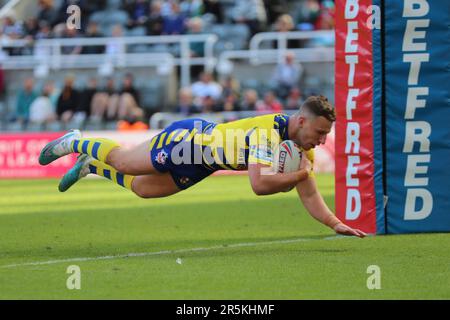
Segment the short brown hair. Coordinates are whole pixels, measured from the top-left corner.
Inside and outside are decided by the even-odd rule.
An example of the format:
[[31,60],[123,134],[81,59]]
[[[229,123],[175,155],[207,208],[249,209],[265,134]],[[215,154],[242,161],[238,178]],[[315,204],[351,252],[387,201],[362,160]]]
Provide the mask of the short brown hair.
[[309,96],[300,108],[300,113],[304,109],[311,112],[314,116],[322,116],[331,122],[335,122],[336,118],[335,112],[334,108],[325,96],[320,95],[318,96]]

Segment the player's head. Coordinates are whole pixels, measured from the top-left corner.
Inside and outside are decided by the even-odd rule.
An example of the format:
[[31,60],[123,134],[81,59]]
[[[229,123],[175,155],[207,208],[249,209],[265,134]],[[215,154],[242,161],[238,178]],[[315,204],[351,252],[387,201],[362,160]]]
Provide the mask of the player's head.
[[318,145],[325,143],[327,134],[330,132],[332,125],[336,118],[334,109],[326,97],[322,96],[311,96],[304,102],[297,113],[292,116],[290,122],[289,137],[292,140],[305,150],[308,150]]

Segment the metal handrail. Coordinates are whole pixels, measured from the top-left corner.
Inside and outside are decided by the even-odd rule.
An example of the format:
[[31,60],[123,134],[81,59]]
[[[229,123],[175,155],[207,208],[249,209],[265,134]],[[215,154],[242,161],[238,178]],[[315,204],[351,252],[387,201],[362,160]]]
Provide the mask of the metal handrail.
[[61,55],[52,59],[49,59],[45,56],[16,56],[9,58],[1,57],[0,62],[4,70],[27,70],[42,67],[55,70],[66,69],[71,69],[75,68],[80,69],[86,69],[99,68],[105,64],[109,64],[113,66],[121,66],[125,65],[129,67],[156,67],[165,66],[170,69],[174,67],[177,61],[172,54],[166,53],[145,53],[141,54],[129,54],[123,55],[122,60],[118,57],[111,57],[104,55],[87,54],[85,55]]
[[278,62],[282,62],[284,56],[287,50],[291,51],[291,49],[288,49],[288,40],[303,40],[318,39],[326,37],[334,37],[334,31],[330,30],[320,30],[316,31],[302,31],[280,32],[265,32],[259,33],[252,37],[250,41],[249,48],[253,55],[252,60],[255,65],[258,61],[258,53],[261,49],[260,48],[262,42],[267,41],[277,41]]
[[143,44],[151,44],[174,43],[180,43],[184,41],[191,42],[205,42],[205,48],[213,46],[217,40],[217,36],[213,34],[190,34],[186,35],[171,35],[149,36],[140,36],[118,37],[109,37],[87,38],[66,38],[44,39],[36,41],[51,46],[53,46],[55,42],[60,46],[73,46],[77,45],[82,46],[91,46],[106,45],[113,41],[120,40],[124,45]]
[[[214,55],[214,46],[218,39],[217,35],[211,34],[192,34],[190,35],[145,36],[119,37],[83,38],[72,38],[44,39],[35,41],[23,40],[12,40],[0,41],[0,50],[3,48],[18,48],[29,47],[38,48],[43,53],[40,57],[30,56],[5,56],[1,57],[4,69],[15,69],[17,64],[24,68],[32,69],[36,67],[36,63],[46,63],[56,69],[63,66],[62,61],[66,62],[71,55],[66,55],[62,54],[62,48],[70,46],[107,46],[113,43],[118,46],[118,53],[110,55],[108,54],[98,54],[96,59],[85,57],[86,55],[76,55],[76,59],[85,62],[83,66],[88,67],[96,68],[99,61],[111,60],[115,61],[115,65],[122,67],[128,66],[127,61],[134,61],[133,58],[139,57],[144,58],[139,66],[145,65],[145,58],[151,57],[155,57],[157,53],[149,53],[137,54],[127,53],[127,46],[134,45],[169,44],[180,44],[180,57],[172,60],[174,64],[181,66],[181,86],[187,86],[191,83],[190,65],[204,65],[206,70],[212,71],[216,62]],[[200,42],[205,43],[205,55],[202,57],[191,57],[189,44]]]
[[[278,63],[279,50],[275,49],[260,49],[255,52],[251,50],[231,50],[222,52],[218,60],[219,64],[234,59],[249,59],[252,65],[267,64]],[[292,49],[288,50],[295,54],[297,62],[333,62],[335,58],[334,48],[321,47],[319,48],[310,48]]]

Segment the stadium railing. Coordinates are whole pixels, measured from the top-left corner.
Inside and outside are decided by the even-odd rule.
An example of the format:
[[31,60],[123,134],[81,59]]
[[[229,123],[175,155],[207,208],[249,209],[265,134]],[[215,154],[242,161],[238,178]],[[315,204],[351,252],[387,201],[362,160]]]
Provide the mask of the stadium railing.
[[[265,55],[259,54],[264,49],[263,44],[269,42],[275,42],[277,47],[277,61],[282,63],[286,51],[294,51],[299,49],[294,49],[288,48],[288,40],[308,40],[311,42],[308,46],[318,46],[322,48],[327,47],[323,43],[327,43],[330,48],[334,49],[334,43],[335,35],[333,30],[319,30],[317,31],[302,31],[280,32],[264,32],[256,34],[250,39],[249,48],[253,55],[252,58],[252,62],[255,63],[264,59]],[[315,44],[314,41],[318,41]]]
[[[189,86],[191,82],[190,66],[195,65],[203,66],[208,71],[213,71],[219,61],[219,72],[226,69],[220,68],[228,64],[230,59],[248,59],[252,65],[282,62],[287,50],[292,51],[299,62],[313,62],[323,61],[330,62],[334,60],[334,46],[323,46],[308,48],[288,49],[288,40],[319,40],[327,39],[334,43],[334,31],[296,31],[294,32],[265,32],[256,34],[250,39],[249,50],[227,50],[222,52],[218,61],[214,55],[214,47],[218,40],[217,35],[211,34],[187,35],[155,36],[120,37],[86,38],[79,38],[69,39],[65,38],[40,40],[31,42],[27,40],[0,40],[0,51],[6,48],[28,48],[34,54],[9,56],[3,53],[0,57],[0,61],[4,70],[30,69],[47,68],[57,69],[68,68],[97,68],[104,64],[122,68],[130,67],[159,65],[168,68],[175,66],[180,66],[180,86]],[[90,54],[68,55],[63,54],[63,47],[107,46],[113,44],[119,47],[116,54]],[[180,55],[170,57],[170,52],[147,52],[137,53],[129,52],[129,48],[139,45],[163,45],[178,45]],[[204,43],[205,53],[203,57],[191,57],[190,48],[191,43]],[[277,49],[265,49],[263,43],[274,40],[277,44]]]
[[[334,62],[334,31],[305,31],[283,32],[266,32],[258,33],[250,39],[249,50],[227,50],[222,52],[218,57],[219,73],[223,65],[226,71],[227,65],[232,59],[248,59],[251,64],[254,65],[279,63],[283,62],[285,55],[287,51],[294,53],[296,57],[297,62]],[[288,40],[303,40],[312,41],[306,48],[288,48]],[[265,43],[275,41],[277,45],[276,49],[270,48],[262,45]],[[319,43],[324,41],[330,43],[329,47]],[[273,44],[269,43],[269,47]]]
[[[40,40],[32,42],[25,40],[9,40],[0,42],[0,50],[7,48],[29,48],[33,55],[17,55],[9,56],[4,54],[0,57],[0,61],[4,70],[29,69],[34,69],[42,66],[55,69],[68,68],[97,68],[104,63],[108,63],[115,67],[153,66],[158,58],[166,61],[167,67],[180,66],[181,72],[181,86],[188,86],[191,82],[190,66],[195,65],[203,66],[208,71],[212,71],[216,63],[213,50],[218,38],[213,34],[201,34],[197,35],[144,36],[128,37],[77,38],[69,39],[65,38]],[[117,53],[112,54],[88,54],[68,55],[63,54],[63,47],[107,46],[112,44],[117,47]],[[160,44],[178,45],[180,49],[180,56],[170,58],[168,53],[147,52],[139,53],[128,52],[133,45],[162,45]],[[191,57],[190,48],[191,43],[204,43],[204,57]],[[165,62],[159,60],[159,65]]]
[[[272,64],[280,62],[280,50],[276,49],[259,49],[257,50],[231,50],[222,52],[218,59],[218,68],[219,73],[227,74],[232,71],[232,60],[238,59],[243,60],[248,60],[251,65]],[[334,62],[335,57],[334,52],[334,47],[322,47],[318,48],[288,49],[295,54],[296,61],[301,63],[316,62]]]
[[[0,53],[3,48],[30,48],[29,55],[17,55],[9,56],[4,53],[0,55],[0,63],[5,71],[34,70],[35,74],[46,75],[52,69],[60,69],[64,70],[85,68],[100,71],[102,66],[109,64],[109,70],[113,72],[115,67],[157,67],[159,75],[161,71],[173,72],[173,66],[180,66],[181,86],[189,86],[191,82],[190,66],[195,65],[202,65],[209,71],[216,69],[222,76],[232,69],[231,59],[243,59],[251,69],[262,64],[268,64],[265,68],[256,68],[253,74],[241,74],[240,76],[246,77],[252,76],[265,81],[272,64],[279,62],[284,56],[287,50],[295,52],[297,62],[309,62],[316,67],[322,62],[334,63],[334,46],[332,41],[327,45],[320,39],[334,39],[334,31],[313,31],[309,32],[289,32],[285,33],[269,32],[256,34],[250,41],[250,50],[227,51],[222,52],[218,59],[214,55],[214,47],[218,39],[217,35],[211,34],[171,36],[131,37],[55,39],[41,40],[32,42],[25,40],[7,40],[0,41]],[[80,54],[76,55],[63,54],[63,47],[72,46],[106,46],[112,42],[118,43],[122,50],[120,54],[112,55],[103,54],[95,55]],[[129,47],[143,44],[150,46],[163,44],[179,46],[179,56],[167,52],[131,53]],[[203,57],[190,57],[190,45],[197,42],[203,42],[205,46],[205,53]],[[288,42],[292,39],[302,39],[308,41],[308,48],[288,49]],[[277,43],[277,49],[269,49],[263,44],[269,41]],[[332,83],[327,84],[328,95],[333,96]],[[310,48],[308,40],[319,39]],[[320,76],[328,78],[328,74]],[[236,76],[240,75],[237,71]]]

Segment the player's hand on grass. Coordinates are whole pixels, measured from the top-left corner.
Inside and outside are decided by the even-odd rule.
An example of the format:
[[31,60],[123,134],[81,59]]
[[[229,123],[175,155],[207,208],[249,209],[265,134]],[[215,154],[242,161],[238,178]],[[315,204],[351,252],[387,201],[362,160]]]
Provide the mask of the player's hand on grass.
[[344,235],[355,236],[362,238],[364,238],[367,234],[362,231],[358,229],[354,229],[342,223],[338,223],[334,228],[334,231],[338,234]]

